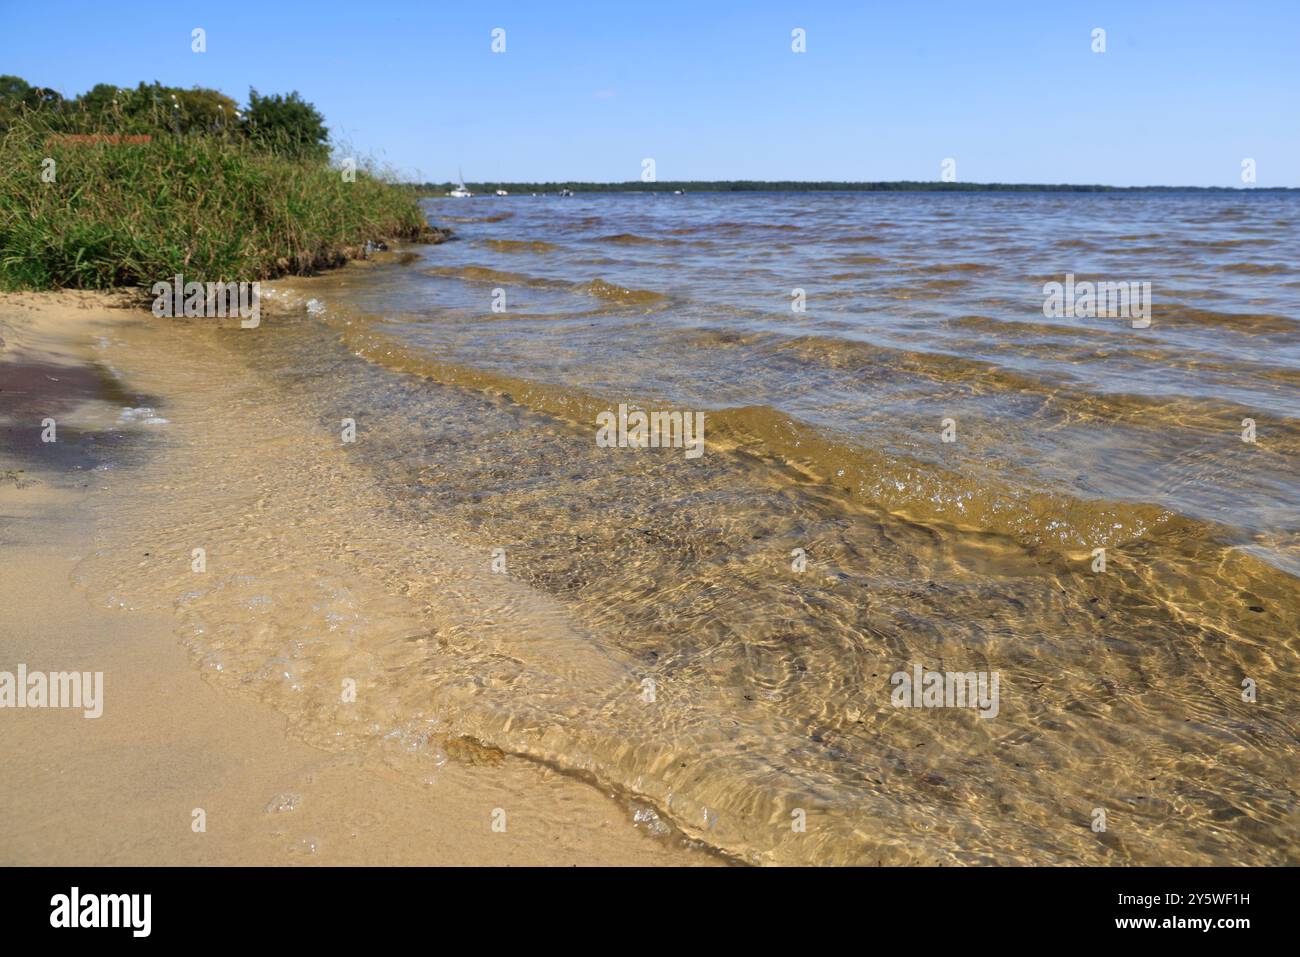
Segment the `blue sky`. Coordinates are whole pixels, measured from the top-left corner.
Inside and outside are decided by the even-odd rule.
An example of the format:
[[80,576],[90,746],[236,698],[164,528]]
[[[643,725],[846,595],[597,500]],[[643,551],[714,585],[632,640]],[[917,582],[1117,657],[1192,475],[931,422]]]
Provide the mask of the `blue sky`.
[[[640,178],[642,158],[654,158],[659,179],[939,179],[942,160],[955,159],[957,179],[968,181],[1239,185],[1242,159],[1255,159],[1259,186],[1300,186],[1300,4],[1292,0],[1073,2],[712,2],[328,3],[72,3],[1,0],[0,70],[74,95],[99,82],[213,86],[243,101],[250,85],[264,93],[297,90],[321,109],[337,139],[412,178],[445,181],[462,169],[467,180],[630,180]],[[190,51],[193,27],[207,30],[207,53]],[[791,52],[793,28],[806,30],[807,53]],[[506,30],[506,53],[491,52],[492,31]],[[1106,29],[1106,53],[1093,53],[1091,33]]]

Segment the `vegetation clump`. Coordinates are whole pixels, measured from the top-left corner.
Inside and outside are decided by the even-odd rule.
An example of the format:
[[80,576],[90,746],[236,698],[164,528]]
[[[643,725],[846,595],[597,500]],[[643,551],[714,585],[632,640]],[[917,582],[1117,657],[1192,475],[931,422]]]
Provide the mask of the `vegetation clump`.
[[155,83],[128,89],[101,84],[71,100],[9,76],[0,77],[0,289],[99,288],[146,285],[178,273],[197,281],[251,281],[334,266],[384,240],[441,241],[447,233],[430,227],[414,196],[371,169],[330,166],[329,133],[319,112],[297,94],[264,96],[251,89],[246,107],[213,89],[178,90]]

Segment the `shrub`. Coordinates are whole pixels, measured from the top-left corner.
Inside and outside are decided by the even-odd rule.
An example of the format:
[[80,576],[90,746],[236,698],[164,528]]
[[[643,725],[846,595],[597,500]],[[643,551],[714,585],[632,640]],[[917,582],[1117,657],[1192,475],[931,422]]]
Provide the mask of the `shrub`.
[[445,235],[429,227],[415,198],[362,168],[351,183],[318,156],[309,156],[270,140],[258,144],[238,136],[155,134],[132,141],[109,127],[78,140],[39,111],[20,113],[0,135],[0,287],[9,289],[92,288],[149,284],[180,272],[197,281],[250,281],[337,265],[371,241],[387,239],[438,240]]

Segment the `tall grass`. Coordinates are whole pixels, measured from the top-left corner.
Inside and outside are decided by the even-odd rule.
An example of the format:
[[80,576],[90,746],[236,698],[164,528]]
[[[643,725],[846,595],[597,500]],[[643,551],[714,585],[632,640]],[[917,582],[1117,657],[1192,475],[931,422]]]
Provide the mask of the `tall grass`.
[[[335,168],[227,136],[154,134],[148,142],[112,141],[116,131],[106,131],[95,141],[74,140],[52,129],[38,114],[27,114],[0,133],[0,289],[100,288],[145,285],[182,272],[187,281],[251,281],[338,265],[373,240],[398,239],[437,241],[445,235],[429,228],[415,198],[360,168],[351,183]],[[54,182],[43,181],[42,171],[53,169]]]

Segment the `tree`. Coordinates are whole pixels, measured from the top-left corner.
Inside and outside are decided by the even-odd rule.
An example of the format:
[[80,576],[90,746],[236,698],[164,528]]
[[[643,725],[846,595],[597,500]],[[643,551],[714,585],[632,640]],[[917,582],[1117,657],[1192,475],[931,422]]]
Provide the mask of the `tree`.
[[248,108],[244,117],[245,127],[250,138],[266,147],[289,155],[323,160],[329,156],[328,133],[322,114],[295,91],[286,96],[278,94],[263,96],[250,87]]
[[10,126],[23,112],[40,114],[39,120],[51,131],[74,133],[208,135],[246,137],[258,147],[291,157],[325,161],[329,156],[328,131],[320,112],[296,92],[264,96],[250,88],[248,108],[242,115],[235,100],[216,90],[198,87],[186,89],[141,81],[134,89],[101,82],[79,96],[65,101],[57,91],[36,87],[17,76],[4,75],[0,77],[0,131]]
[[9,75],[0,76],[0,128],[4,127],[14,120],[21,110],[61,110],[64,101],[61,94],[51,89],[32,86],[20,77]]
[[19,77],[11,75],[1,75],[0,80],[0,128],[6,127],[17,115],[29,95],[31,88],[27,82]]

